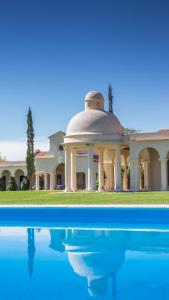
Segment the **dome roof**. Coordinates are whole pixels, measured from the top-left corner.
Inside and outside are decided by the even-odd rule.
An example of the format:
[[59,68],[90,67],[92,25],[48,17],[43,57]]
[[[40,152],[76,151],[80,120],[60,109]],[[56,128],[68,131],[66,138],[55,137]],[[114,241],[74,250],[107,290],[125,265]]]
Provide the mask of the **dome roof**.
[[90,134],[123,134],[123,129],[119,121],[116,116],[111,113],[99,110],[91,109],[93,110],[84,111],[77,114],[71,119],[68,125],[66,134],[67,136],[71,135]]
[[85,99],[85,101],[89,101],[94,100],[95,101],[96,100],[100,100],[104,101],[104,97],[103,96],[100,92],[96,91],[90,91],[90,92],[86,94]]
[[95,109],[104,111],[104,98],[102,94],[100,92],[96,91],[90,91],[85,97],[85,110],[88,110]]

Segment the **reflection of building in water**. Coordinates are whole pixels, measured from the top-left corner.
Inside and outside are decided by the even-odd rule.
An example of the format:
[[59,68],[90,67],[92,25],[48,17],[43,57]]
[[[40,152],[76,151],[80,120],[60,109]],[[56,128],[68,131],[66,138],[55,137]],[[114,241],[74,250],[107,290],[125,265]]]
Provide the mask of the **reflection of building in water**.
[[169,233],[164,231],[165,232],[155,231],[146,231],[148,232],[140,231],[135,231],[137,232],[132,231],[131,233],[131,237],[129,246],[129,250],[133,251],[158,253],[161,252],[168,252],[169,250]]
[[51,240],[50,247],[54,249],[60,251],[64,246],[67,253],[69,262],[73,269],[75,273],[87,279],[88,289],[90,296],[103,296],[106,294],[108,287],[108,280],[110,279],[112,283],[112,292],[115,298],[116,291],[115,286],[116,276],[124,261],[125,257],[125,250],[128,243],[129,234],[121,232],[114,231],[98,230],[76,230],[66,229],[66,235],[64,230],[50,230]]
[[31,279],[33,272],[34,258],[36,249],[35,246],[34,231],[35,230],[31,228],[27,228],[28,244],[28,265],[29,275]]
[[[49,229],[50,237],[50,243],[49,247],[55,251],[66,252],[68,257],[69,262],[75,273],[87,279],[88,292],[92,296],[105,296],[111,281],[112,293],[112,299],[116,299],[116,287],[117,275],[125,260],[125,254],[127,250],[141,252],[143,251],[149,253],[169,253],[169,232],[154,232],[111,230],[88,230],[66,229]],[[28,239],[28,264],[30,277],[32,276],[33,270],[33,265],[35,253],[35,246],[34,229],[29,228],[27,229]]]
[[63,230],[49,229],[51,240],[49,247],[54,250],[56,250],[60,252],[64,252],[65,250],[65,248],[64,243],[66,234],[66,230]]
[[125,250],[127,245],[128,239],[128,235],[122,232],[112,231],[103,231],[105,230],[98,231],[70,230],[68,232],[67,239],[65,245],[65,249],[68,255],[69,261],[75,273],[81,276],[86,277],[87,281],[89,294],[92,296],[103,296],[106,294],[108,286],[108,279],[111,279],[112,283],[112,292],[115,298],[116,291],[115,288],[115,284],[116,276],[124,261],[125,257]]

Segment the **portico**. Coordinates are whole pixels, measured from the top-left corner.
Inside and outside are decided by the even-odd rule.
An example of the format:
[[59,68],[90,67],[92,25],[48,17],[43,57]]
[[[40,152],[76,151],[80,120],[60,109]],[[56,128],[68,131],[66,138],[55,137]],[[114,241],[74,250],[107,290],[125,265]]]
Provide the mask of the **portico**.
[[[121,152],[120,145],[115,146],[115,149],[111,151],[114,152],[115,162],[113,162],[113,155],[112,158],[112,162],[107,164],[104,160],[105,153],[111,149],[105,147],[105,148],[99,146],[94,144],[80,145],[79,144],[73,147],[65,145],[65,190],[70,192],[71,191],[73,192],[77,190],[77,171],[76,167],[77,153],[82,150],[86,152],[87,158],[87,171],[86,190],[90,192],[96,190],[96,183],[94,163],[94,156],[97,156],[98,160],[97,165],[98,187],[98,191],[102,191],[107,190],[111,191],[115,190],[116,191],[120,191],[122,182],[121,181]],[[106,188],[106,183],[105,175],[108,179],[110,183]],[[108,164],[109,168],[105,169]]]

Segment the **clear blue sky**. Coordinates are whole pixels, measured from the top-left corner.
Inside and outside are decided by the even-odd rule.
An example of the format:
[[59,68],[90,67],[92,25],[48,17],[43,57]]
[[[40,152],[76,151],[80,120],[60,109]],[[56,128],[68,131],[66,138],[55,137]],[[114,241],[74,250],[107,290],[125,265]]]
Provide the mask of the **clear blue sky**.
[[33,113],[36,137],[47,136],[59,130],[65,130],[69,119],[76,113],[82,110],[84,105],[83,98],[89,90],[98,89],[107,97],[107,84],[111,82],[114,90],[114,110],[124,127],[131,127],[145,131],[152,131],[161,128],[169,128],[169,0],[161,0],[64,0],[28,0],[7,0],[0,3],[0,132],[0,140],[13,140],[25,137],[26,123],[26,114],[30,104]]

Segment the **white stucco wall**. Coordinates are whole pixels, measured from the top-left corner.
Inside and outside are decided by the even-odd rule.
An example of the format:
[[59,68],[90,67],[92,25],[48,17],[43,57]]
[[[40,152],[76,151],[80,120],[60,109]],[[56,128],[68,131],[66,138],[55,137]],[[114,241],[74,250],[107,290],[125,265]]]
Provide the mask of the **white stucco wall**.
[[63,138],[64,134],[63,132],[59,132],[55,134],[49,137],[49,153],[44,156],[37,156],[35,159],[35,164],[36,172],[41,173],[49,173],[55,171],[58,165],[65,162],[65,157],[64,150],[60,151],[59,147],[63,142]]
[[149,140],[151,141],[139,141],[133,142],[135,141],[129,142],[130,152],[130,157],[134,159],[138,159],[141,151],[146,148],[153,148],[158,151],[161,160],[162,159],[167,158],[169,151],[169,140],[159,140],[153,141]]

